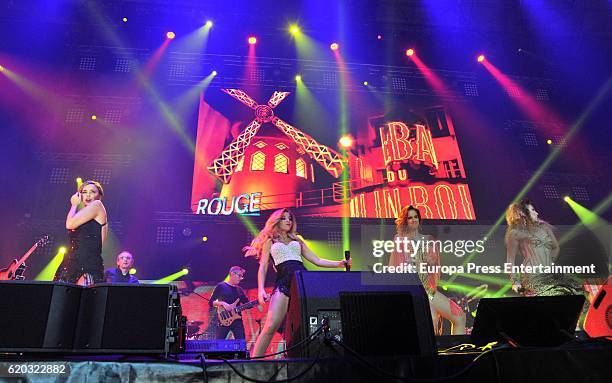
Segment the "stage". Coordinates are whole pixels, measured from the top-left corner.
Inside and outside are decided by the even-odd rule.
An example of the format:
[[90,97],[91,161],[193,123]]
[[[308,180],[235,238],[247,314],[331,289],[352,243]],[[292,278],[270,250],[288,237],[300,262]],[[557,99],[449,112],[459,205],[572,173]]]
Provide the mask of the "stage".
[[[425,382],[444,381],[465,382],[571,382],[608,383],[612,377],[612,371],[609,367],[609,362],[612,358],[612,343],[600,340],[580,340],[555,348],[516,348],[504,347],[486,351],[461,350],[458,346],[444,354],[430,357],[416,357],[402,356],[383,358],[368,357],[363,360],[348,356],[313,359],[255,360],[222,360],[208,359],[203,362],[198,355],[179,355],[180,361],[173,361],[173,357],[156,359],[148,357],[111,355],[97,356],[72,356],[61,358],[12,357],[5,354],[0,363],[0,377],[5,381],[40,382],[202,382],[218,383],[260,381],[278,382],[283,381],[332,383],[351,382],[420,381]],[[56,364],[64,365],[69,372],[61,375],[28,374],[10,375],[7,368],[17,365],[29,364],[33,365]]]

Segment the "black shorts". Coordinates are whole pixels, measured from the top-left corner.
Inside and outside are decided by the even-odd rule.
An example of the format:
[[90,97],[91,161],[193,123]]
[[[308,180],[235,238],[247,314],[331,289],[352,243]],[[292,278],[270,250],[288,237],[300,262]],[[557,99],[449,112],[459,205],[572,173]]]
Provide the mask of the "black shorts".
[[298,261],[290,260],[291,261],[286,261],[276,266],[277,274],[274,291],[278,290],[289,298],[289,294],[291,285],[291,281],[295,272],[299,270],[306,270],[302,262]]

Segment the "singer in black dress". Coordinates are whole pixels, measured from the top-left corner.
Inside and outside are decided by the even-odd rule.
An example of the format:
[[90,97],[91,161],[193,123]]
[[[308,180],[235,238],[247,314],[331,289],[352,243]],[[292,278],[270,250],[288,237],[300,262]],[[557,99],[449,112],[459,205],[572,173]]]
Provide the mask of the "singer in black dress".
[[106,211],[101,200],[104,192],[102,187],[97,181],[85,181],[78,190],[70,199],[71,206],[66,219],[66,227],[69,231],[70,248],[55,275],[55,280],[73,283],[83,286],[87,286],[104,281],[103,261],[101,256],[102,246],[107,234],[108,228]]

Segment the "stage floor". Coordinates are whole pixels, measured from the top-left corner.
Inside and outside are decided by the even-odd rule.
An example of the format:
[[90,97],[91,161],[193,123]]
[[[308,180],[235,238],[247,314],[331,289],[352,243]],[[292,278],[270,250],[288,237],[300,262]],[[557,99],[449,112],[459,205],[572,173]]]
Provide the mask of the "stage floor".
[[[427,357],[369,357],[362,361],[350,356],[325,357],[317,359],[253,360],[206,360],[205,365],[197,355],[183,356],[180,361],[176,360],[137,356],[106,355],[70,356],[59,357],[23,356],[4,354],[0,363],[0,381],[5,382],[196,382],[213,382],[284,381],[296,377],[295,382],[359,382],[412,381],[422,379],[445,381],[452,377],[454,382],[590,382],[612,382],[612,369],[609,364],[612,359],[612,342],[603,340],[590,340],[572,343],[556,348],[504,348],[486,352],[458,352]],[[64,373],[35,374],[34,369],[49,369],[49,365],[64,366]],[[402,380],[391,378],[398,375]]]

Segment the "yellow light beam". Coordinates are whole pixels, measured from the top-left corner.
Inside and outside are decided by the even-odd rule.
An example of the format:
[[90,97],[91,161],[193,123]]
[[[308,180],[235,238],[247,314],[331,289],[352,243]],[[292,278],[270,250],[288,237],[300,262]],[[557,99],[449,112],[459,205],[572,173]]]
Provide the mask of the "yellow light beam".
[[[600,89],[596,95],[569,130],[561,141],[560,139],[561,144],[555,147],[514,199],[513,201],[517,201],[524,197],[529,192],[533,186],[541,177],[566,147],[569,142],[582,127],[585,121],[596,107],[601,103],[612,87],[612,76],[610,76],[604,85]],[[490,238],[497,230],[505,218],[505,210],[486,234],[484,238]],[[477,253],[474,252],[465,257],[463,265],[469,263]],[[456,278],[456,274],[450,277],[451,282]]]
[[591,228],[600,224],[605,224],[608,222],[599,217],[599,215],[605,212],[612,204],[612,192],[591,211],[587,209],[570,199],[566,201],[579,217],[581,221],[573,227],[559,239],[559,244],[562,245],[571,239],[582,229],[586,227]]
[[67,250],[65,247],[60,247],[57,253],[52,259],[35,278],[36,281],[53,281],[55,275],[64,258],[64,256]]
[[186,267],[184,269],[152,282],[152,284],[166,284],[172,281],[176,280],[184,275],[188,275],[189,271]]

